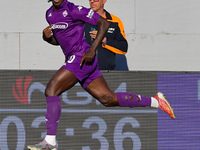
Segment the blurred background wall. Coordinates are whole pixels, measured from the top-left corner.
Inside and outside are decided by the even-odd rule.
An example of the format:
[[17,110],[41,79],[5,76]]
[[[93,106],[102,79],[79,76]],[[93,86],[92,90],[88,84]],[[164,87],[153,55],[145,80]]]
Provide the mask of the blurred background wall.
[[[134,71],[138,70],[157,71],[198,71],[200,70],[197,64],[200,64],[199,56],[200,54],[199,48],[200,48],[200,0],[139,0],[108,0],[105,7],[109,12],[119,17],[123,21],[129,46],[127,57],[129,69]],[[1,53],[0,58],[0,69],[8,69],[53,70],[58,69],[64,62],[64,57],[59,47],[49,45],[42,40],[42,31],[47,25],[45,18],[45,12],[51,5],[51,3],[47,3],[47,0],[20,0],[16,1],[10,0],[0,1],[0,49]],[[71,0],[71,2],[89,7],[89,3],[88,0]]]

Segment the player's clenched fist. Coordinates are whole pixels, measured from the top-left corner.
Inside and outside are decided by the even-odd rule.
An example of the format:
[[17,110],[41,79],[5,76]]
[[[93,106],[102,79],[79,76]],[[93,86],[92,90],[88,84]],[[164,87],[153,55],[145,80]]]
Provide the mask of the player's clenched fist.
[[46,27],[43,31],[43,36],[46,40],[47,39],[51,38],[53,34],[52,35],[51,26],[53,25]]

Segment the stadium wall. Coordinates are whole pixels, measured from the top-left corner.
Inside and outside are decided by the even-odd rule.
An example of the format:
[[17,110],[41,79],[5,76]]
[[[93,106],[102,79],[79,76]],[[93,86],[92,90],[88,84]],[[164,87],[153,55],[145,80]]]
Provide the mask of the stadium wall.
[[[200,53],[199,49],[200,45],[200,30],[199,26],[200,22],[199,16],[200,12],[200,1],[198,0],[133,0],[108,0],[106,4],[106,9],[110,12],[121,18],[124,23],[126,33],[129,45],[127,56],[129,68],[130,70],[139,71],[199,71],[198,65],[200,61],[199,57]],[[45,18],[45,11],[52,5],[46,1],[48,0],[36,0],[32,1],[22,0],[15,1],[11,0],[1,1],[0,2],[0,18],[1,22],[0,29],[0,48],[1,52],[0,59],[0,69],[18,69],[55,70],[61,66],[64,61],[64,57],[59,47],[56,47],[49,45],[42,40],[42,31],[47,25]],[[88,1],[73,0],[74,3],[89,7]]]
[[[69,149],[72,150],[159,150],[199,150],[200,144],[200,121],[198,115],[200,112],[200,72],[142,72],[131,71],[129,72],[103,72],[104,77],[108,82],[109,87],[114,91],[131,92],[147,96],[154,96],[159,91],[163,92],[174,109],[177,118],[173,121],[168,115],[159,110],[152,108],[122,108],[116,107],[108,108],[103,106],[85,91],[77,84],[71,89],[60,95],[61,100],[62,112],[58,128],[57,142],[59,150]],[[46,111],[46,105],[44,91],[47,83],[55,71],[19,70],[0,70],[0,150],[21,150],[26,149],[27,144],[33,144],[42,140],[46,133],[44,116]]]

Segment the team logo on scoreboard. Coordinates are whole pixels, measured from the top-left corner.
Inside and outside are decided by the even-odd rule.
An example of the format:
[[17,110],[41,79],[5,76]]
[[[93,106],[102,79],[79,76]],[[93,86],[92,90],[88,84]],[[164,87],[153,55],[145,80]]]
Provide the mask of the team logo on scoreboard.
[[44,94],[46,87],[42,83],[38,82],[33,82],[32,84],[32,82],[34,78],[29,76],[27,77],[20,77],[15,81],[17,82],[13,85],[12,90],[12,92],[16,100],[23,104],[30,104],[31,102],[31,96],[34,91],[37,90]]
[[23,77],[21,77],[16,80],[16,84],[14,86],[13,84],[12,90],[13,94],[17,101],[18,100],[20,103],[27,104],[29,103],[28,98],[28,92],[29,86],[31,82],[33,79],[33,77],[26,77],[24,82]]

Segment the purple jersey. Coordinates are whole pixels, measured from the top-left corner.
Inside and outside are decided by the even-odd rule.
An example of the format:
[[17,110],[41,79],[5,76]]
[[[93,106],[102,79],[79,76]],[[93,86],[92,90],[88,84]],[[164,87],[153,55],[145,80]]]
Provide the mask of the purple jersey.
[[89,50],[90,47],[85,40],[84,34],[84,30],[85,22],[94,25],[96,25],[100,15],[91,9],[88,9],[82,6],[78,6],[66,0],[64,0],[62,4],[60,6],[58,11],[54,10],[53,6],[48,9],[46,13],[46,19],[50,26],[51,24],[52,26],[52,30],[54,35],[61,47],[65,55],[68,60],[70,56],[75,54],[76,55],[82,56],[85,52]]

